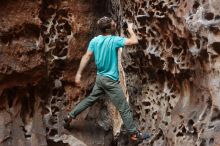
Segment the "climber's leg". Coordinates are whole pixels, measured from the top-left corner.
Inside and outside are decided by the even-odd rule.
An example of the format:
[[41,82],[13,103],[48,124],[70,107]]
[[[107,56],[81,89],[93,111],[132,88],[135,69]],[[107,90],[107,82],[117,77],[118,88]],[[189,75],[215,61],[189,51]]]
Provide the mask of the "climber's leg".
[[104,90],[108,95],[113,103],[116,107],[120,114],[124,124],[129,133],[133,133],[137,131],[137,129],[134,122],[132,113],[130,108],[125,98],[125,96],[119,83],[119,81],[116,81],[110,78],[106,77],[102,77],[102,81]]
[[104,90],[102,89],[100,84],[99,82],[99,78],[97,77],[95,84],[91,93],[88,97],[85,98],[77,105],[76,106],[69,114],[72,118],[77,118],[75,117],[90,106],[94,104],[100,96],[104,94]]
[[67,128],[69,127],[69,125],[73,118],[74,119],[75,119],[77,115],[78,115],[90,106],[94,104],[101,95],[104,94],[104,90],[101,88],[100,81],[100,80],[97,76],[95,84],[92,91],[89,96],[85,98],[77,105],[76,106],[64,119],[64,127]]

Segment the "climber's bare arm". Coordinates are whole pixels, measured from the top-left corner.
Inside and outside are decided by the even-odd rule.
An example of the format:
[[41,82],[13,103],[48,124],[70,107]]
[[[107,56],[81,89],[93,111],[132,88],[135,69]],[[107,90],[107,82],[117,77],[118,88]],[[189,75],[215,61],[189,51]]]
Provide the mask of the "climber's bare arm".
[[128,23],[128,31],[130,35],[130,37],[126,39],[125,44],[125,45],[129,46],[127,45],[133,45],[138,44],[138,40],[136,35],[134,31],[133,30],[133,23]]
[[93,52],[89,51],[87,51],[86,54],[84,54],[81,60],[80,65],[75,78],[75,82],[76,84],[80,84],[81,80],[81,76],[83,71],[91,58],[93,54]]

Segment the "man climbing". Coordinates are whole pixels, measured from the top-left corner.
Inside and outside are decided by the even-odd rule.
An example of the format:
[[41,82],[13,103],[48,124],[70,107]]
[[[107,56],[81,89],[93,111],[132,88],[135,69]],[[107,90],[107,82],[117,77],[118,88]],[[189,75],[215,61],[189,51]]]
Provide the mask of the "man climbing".
[[75,78],[75,83],[80,85],[81,80],[81,76],[84,69],[92,56],[94,55],[95,61],[97,68],[97,75],[95,84],[92,91],[90,95],[84,99],[68,114],[64,121],[64,126],[68,127],[71,121],[79,114],[87,108],[95,103],[100,96],[106,93],[117,109],[120,113],[121,117],[126,128],[129,133],[131,140],[138,142],[142,142],[144,139],[148,139],[150,137],[148,133],[144,134],[138,131],[133,120],[132,113],[130,108],[126,100],[125,101],[125,96],[123,92],[119,82],[118,59],[118,49],[127,46],[131,45],[138,44],[138,40],[136,35],[133,30],[133,24],[128,22],[128,31],[131,37],[126,38],[113,35],[116,30],[116,23],[111,18],[107,17],[103,17],[98,20],[97,24],[102,34],[92,39],[89,44],[88,49],[86,53],[82,58],[80,65]]

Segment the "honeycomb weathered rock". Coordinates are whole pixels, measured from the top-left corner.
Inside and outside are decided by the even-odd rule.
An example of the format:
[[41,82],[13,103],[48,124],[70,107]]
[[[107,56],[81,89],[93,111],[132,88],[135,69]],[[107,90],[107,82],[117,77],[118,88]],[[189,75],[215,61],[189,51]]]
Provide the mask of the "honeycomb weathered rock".
[[[219,131],[217,130],[219,126],[219,100],[220,96],[219,91],[220,78],[219,71],[219,47],[220,39],[219,35],[220,23],[219,14],[220,8],[216,6],[219,5],[219,1],[197,0],[174,0],[170,1],[166,0],[152,0],[148,1],[144,0],[130,1],[123,0],[121,3],[121,19],[125,21],[130,21],[134,22],[136,32],[139,38],[139,45],[135,47],[129,48],[124,50],[123,64],[126,75],[126,81],[131,102],[134,108],[136,118],[139,122],[140,129],[152,132],[155,136],[150,145],[160,146],[173,145],[171,146],[189,145],[196,146],[205,145],[209,146],[213,145],[219,145]],[[122,33],[126,35],[126,30],[122,27]]]
[[134,22],[135,31],[138,35],[139,45],[123,49],[121,73],[121,80],[124,90],[133,109],[135,119],[141,130],[150,132],[154,135],[151,141],[141,145],[166,146],[180,146],[184,145],[197,146],[220,146],[219,118],[220,110],[220,77],[219,73],[220,67],[219,63],[220,45],[220,0],[214,0],[104,0],[91,0],[87,1],[67,0],[58,0],[54,1],[46,0],[16,0],[0,1],[0,123],[0,145],[9,146],[13,145],[26,146],[32,145],[37,146],[55,145],[64,146],[70,145],[107,146],[122,146],[129,145],[126,135],[120,135],[118,139],[114,141],[113,136],[117,135],[121,127],[121,121],[115,108],[104,97],[94,106],[79,116],[72,129],[68,131],[63,128],[62,123],[64,115],[83,98],[89,94],[93,85],[95,73],[95,66],[91,63],[86,70],[84,75],[82,89],[80,89],[74,85],[74,79],[81,57],[85,52],[89,41],[96,33],[95,23],[98,18],[104,15],[111,15],[118,23],[118,30],[121,34],[126,36],[127,32],[124,26],[124,21]]

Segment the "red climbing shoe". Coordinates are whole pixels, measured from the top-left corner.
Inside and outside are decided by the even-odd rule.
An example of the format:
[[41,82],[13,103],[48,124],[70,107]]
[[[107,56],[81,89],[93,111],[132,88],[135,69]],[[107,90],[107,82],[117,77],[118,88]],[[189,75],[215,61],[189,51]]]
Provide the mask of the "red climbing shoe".
[[148,140],[150,137],[151,136],[147,133],[142,133],[138,131],[139,132],[137,132],[133,134],[132,133],[130,139],[135,142],[140,143],[144,141],[142,140]]

